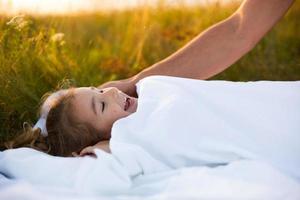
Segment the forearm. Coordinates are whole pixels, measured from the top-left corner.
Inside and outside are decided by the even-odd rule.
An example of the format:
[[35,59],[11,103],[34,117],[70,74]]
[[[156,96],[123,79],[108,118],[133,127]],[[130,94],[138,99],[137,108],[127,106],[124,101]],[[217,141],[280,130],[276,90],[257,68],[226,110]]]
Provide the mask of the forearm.
[[240,16],[241,20],[240,19],[241,24],[239,26],[239,31],[252,41],[252,46],[258,43],[263,36],[280,20],[291,6],[295,0],[245,0],[236,12]]
[[239,20],[238,16],[233,15],[232,17],[218,23],[203,32],[187,44],[172,55],[148,68],[139,73],[136,78],[140,79],[150,75],[163,75],[199,79],[205,79],[221,71],[226,67],[227,67],[237,60],[236,52],[240,52],[240,54],[244,54],[251,49],[244,37],[237,32]]
[[211,77],[226,69],[238,60],[253,48],[257,43],[274,25],[281,18],[291,5],[293,0],[249,0],[243,2],[237,11],[228,18],[218,23],[201,33],[189,43],[167,58],[145,69],[136,75],[133,79],[135,83],[139,80],[150,75],[161,75],[174,76],[198,79],[206,79]]

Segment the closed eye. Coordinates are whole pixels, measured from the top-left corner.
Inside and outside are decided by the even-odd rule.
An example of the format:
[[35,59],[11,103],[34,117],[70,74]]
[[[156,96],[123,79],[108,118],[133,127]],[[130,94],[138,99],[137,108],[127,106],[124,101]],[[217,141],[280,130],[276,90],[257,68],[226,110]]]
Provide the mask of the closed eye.
[[106,103],[102,102],[102,113],[104,110],[105,104]]

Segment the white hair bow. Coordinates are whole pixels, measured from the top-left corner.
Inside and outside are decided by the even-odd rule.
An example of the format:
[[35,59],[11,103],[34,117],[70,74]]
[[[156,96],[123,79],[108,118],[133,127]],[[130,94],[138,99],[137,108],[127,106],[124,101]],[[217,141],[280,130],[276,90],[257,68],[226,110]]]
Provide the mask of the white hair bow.
[[48,133],[46,127],[46,118],[39,118],[39,119],[33,128],[35,128],[33,129],[39,128],[41,129],[41,133],[44,137],[48,136]]
[[41,109],[40,116],[39,120],[37,122],[34,126],[33,129],[40,128],[42,136],[47,137],[48,135],[47,129],[46,126],[46,122],[48,114],[50,110],[50,109],[55,102],[58,98],[59,97],[65,94],[69,90],[67,89],[63,89],[61,90],[60,90],[51,94],[46,100],[43,104]]

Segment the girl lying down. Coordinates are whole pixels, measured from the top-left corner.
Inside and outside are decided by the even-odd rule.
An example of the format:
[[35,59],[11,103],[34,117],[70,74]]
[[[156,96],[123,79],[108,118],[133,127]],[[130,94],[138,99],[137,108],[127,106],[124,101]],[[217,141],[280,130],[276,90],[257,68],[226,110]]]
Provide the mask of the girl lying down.
[[86,146],[98,143],[92,147],[97,147],[109,152],[108,140],[111,136],[111,129],[114,122],[135,112],[137,108],[137,98],[131,97],[122,92],[116,88],[112,87],[103,89],[99,89],[94,87],[73,87],[58,91],[48,96],[45,100],[40,110],[40,118],[34,128],[27,126],[27,130],[14,141],[7,143],[7,147],[22,146],[28,146],[56,156],[68,156],[77,155],[80,151],[80,155],[92,153],[91,148]]
[[[14,142],[10,143],[9,147],[23,146],[27,143],[34,148],[56,156],[93,155],[95,147],[112,154],[131,166],[135,163],[142,168],[137,172],[142,173],[192,166],[215,166],[227,164],[233,161],[245,159],[251,160],[255,159],[267,161],[293,177],[300,178],[300,116],[299,110],[300,94],[300,81],[267,81],[247,82],[209,81],[167,76],[149,76],[136,83],[138,98],[130,97],[114,87],[102,89],[91,87],[83,87],[61,90],[50,95],[43,104],[41,110],[41,117],[34,128],[30,128]],[[151,165],[151,169],[146,168]]]
[[[266,81],[250,82],[208,81],[199,80],[208,78],[224,70],[253,48],[258,41],[265,35],[292,5],[293,1],[268,0],[263,2],[258,0],[245,0],[241,5],[238,10],[226,19],[203,32],[184,47],[167,58],[144,70],[132,78],[119,82],[112,82],[104,85],[101,89],[93,87],[74,87],[58,91],[47,97],[40,108],[40,118],[34,127],[27,126],[24,133],[14,140],[5,144],[9,148],[28,146],[55,156],[72,156],[93,154],[95,147],[117,156],[127,164],[142,169],[142,173],[153,172],[169,168],[179,168],[185,166],[197,166],[202,165],[213,166],[224,165],[236,160],[247,159],[260,159],[265,160],[294,177],[300,180],[300,137],[300,114],[299,110],[300,94],[299,81]],[[269,12],[259,12],[266,9]],[[126,95],[135,93],[139,95]],[[122,92],[127,90],[126,94]]]

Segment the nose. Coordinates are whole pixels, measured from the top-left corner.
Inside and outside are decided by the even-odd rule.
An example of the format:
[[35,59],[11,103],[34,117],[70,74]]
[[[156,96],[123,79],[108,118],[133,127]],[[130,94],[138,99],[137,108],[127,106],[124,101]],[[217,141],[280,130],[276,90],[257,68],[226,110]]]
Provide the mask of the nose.
[[114,87],[112,87],[103,92],[105,93],[109,96],[115,98],[119,97],[118,96],[118,89]]

